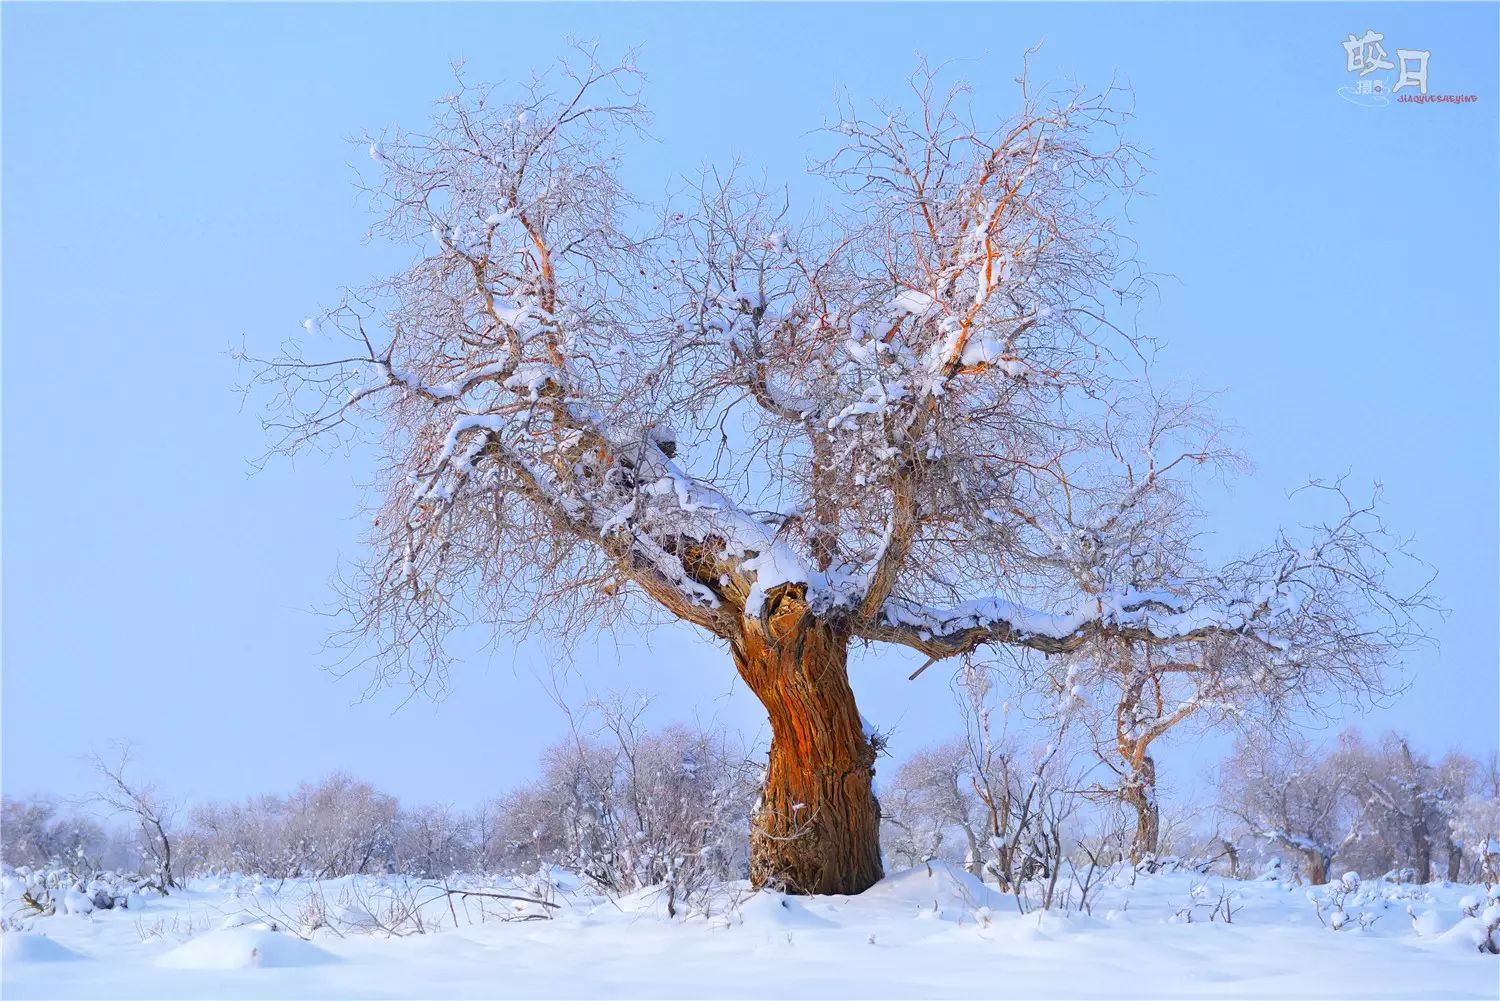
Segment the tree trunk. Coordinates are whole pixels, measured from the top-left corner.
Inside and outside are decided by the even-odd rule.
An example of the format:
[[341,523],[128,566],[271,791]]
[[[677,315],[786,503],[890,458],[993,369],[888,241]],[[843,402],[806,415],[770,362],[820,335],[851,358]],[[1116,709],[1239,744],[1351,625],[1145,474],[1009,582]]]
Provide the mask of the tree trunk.
[[751,822],[750,875],[753,886],[775,886],[795,894],[857,894],[882,877],[879,843],[879,808],[873,793],[875,750],[864,731],[847,674],[848,635],[839,625],[813,616],[794,586],[766,599],[766,615],[746,621],[742,634],[730,643],[738,671],[768,712],[771,729],[770,755],[763,794]]
[[1136,813],[1136,829],[1131,846],[1131,861],[1138,865],[1144,857],[1157,855],[1159,851],[1160,815],[1156,797],[1156,773],[1154,761],[1149,755],[1144,755],[1135,774],[1122,788],[1122,798]]
[[1413,843],[1412,860],[1416,883],[1424,884],[1430,881],[1432,864],[1432,841],[1427,822],[1427,794],[1421,782],[1422,768],[1414,759],[1408,743],[1402,739],[1400,746],[1405,772],[1404,780],[1409,783],[1411,811],[1411,834]]
[[1229,875],[1231,879],[1239,879],[1239,854],[1236,845],[1232,842],[1226,839],[1221,838],[1220,841],[1224,849],[1229,862]]
[[968,822],[961,825],[966,841],[965,870],[983,882],[984,870],[983,853],[980,848],[979,841],[972,827]]
[[1414,848],[1413,855],[1413,868],[1415,872],[1414,883],[1423,884],[1430,882],[1432,875],[1432,843],[1426,827],[1425,820],[1419,820],[1414,824],[1413,835]]
[[1310,885],[1324,885],[1328,882],[1332,859],[1328,853],[1313,849],[1302,849],[1306,865],[1306,874]]

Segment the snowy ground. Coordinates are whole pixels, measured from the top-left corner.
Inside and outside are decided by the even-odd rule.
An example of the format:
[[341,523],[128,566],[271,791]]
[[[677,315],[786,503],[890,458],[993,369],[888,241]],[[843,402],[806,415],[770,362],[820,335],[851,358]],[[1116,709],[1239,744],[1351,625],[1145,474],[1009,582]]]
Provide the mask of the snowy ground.
[[[668,919],[661,895],[648,893],[613,902],[576,892],[560,894],[554,920],[502,920],[541,909],[488,898],[424,899],[422,933],[393,937],[369,926],[399,916],[403,887],[391,878],[274,884],[239,878],[194,881],[189,890],[120,910],[39,918],[3,935],[4,998],[677,997],[1500,998],[1500,958],[1478,953],[1474,936],[1480,919],[1463,917],[1463,906],[1483,908],[1483,888],[1438,884],[1415,888],[1371,881],[1344,900],[1345,928],[1335,932],[1322,923],[1304,888],[1273,881],[1237,882],[1187,873],[1114,877],[1087,913],[1018,915],[1016,904],[957,871],[938,866],[898,873],[860,897],[800,899],[743,890],[726,894],[704,915]],[[321,914],[342,930],[306,931],[305,921]],[[6,914],[14,914],[18,888],[7,880]],[[1223,900],[1232,905],[1231,922],[1223,921]]]

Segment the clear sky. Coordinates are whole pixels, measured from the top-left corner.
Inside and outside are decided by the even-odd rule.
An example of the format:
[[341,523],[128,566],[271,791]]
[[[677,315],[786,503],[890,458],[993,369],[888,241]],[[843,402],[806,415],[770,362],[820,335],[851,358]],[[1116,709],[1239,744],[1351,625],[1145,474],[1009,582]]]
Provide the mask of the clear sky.
[[[1349,473],[1354,484],[1385,483],[1389,515],[1440,573],[1438,589],[1452,615],[1436,629],[1441,648],[1410,657],[1411,690],[1364,725],[1407,728],[1426,749],[1495,747],[1500,707],[1497,606],[1497,160],[1497,6],[1492,5],[817,6],[3,5],[3,782],[6,793],[78,793],[88,780],[78,755],[117,736],[137,739],[143,765],[169,792],[192,800],[278,790],[342,766],[409,800],[471,804],[521,779],[565,723],[536,680],[549,663],[546,643],[487,652],[475,641],[445,702],[360,701],[364,678],[339,680],[319,671],[328,575],[356,546],[360,457],[281,462],[251,477],[247,462],[265,447],[254,413],[241,405],[231,345],[272,348],[307,316],[391,263],[391,250],[361,243],[366,220],[351,188],[352,134],[394,123],[417,124],[452,83],[450,62],[465,59],[472,79],[513,80],[556,57],[569,34],[598,39],[608,52],[639,44],[659,141],[634,151],[629,175],[648,196],[703,163],[738,156],[799,193],[808,131],[823,123],[839,86],[865,98],[897,94],[917,59],[955,60],[995,108],[1008,107],[1022,50],[1044,41],[1032,77],[1102,85],[1115,73],[1135,89],[1133,139],[1153,151],[1153,170],[1131,232],[1148,267],[1166,275],[1140,323],[1169,342],[1166,371],[1223,392],[1220,404],[1256,472],[1210,500],[1224,551],[1253,547],[1283,520],[1286,492],[1311,475]],[[575,687],[652,691],[658,719],[719,720],[756,734],[764,721],[722,653],[681,628],[605,644],[579,661]],[[854,677],[866,716],[895,730],[895,754],[955,731],[952,697],[938,670],[910,684],[911,656],[894,651],[860,659]],[[1477,104],[1358,106],[1337,93],[1354,83],[1340,42],[1372,28],[1388,48],[1428,49],[1431,92],[1479,95]],[[1163,761],[1164,783],[1186,788],[1218,749],[1179,744]]]

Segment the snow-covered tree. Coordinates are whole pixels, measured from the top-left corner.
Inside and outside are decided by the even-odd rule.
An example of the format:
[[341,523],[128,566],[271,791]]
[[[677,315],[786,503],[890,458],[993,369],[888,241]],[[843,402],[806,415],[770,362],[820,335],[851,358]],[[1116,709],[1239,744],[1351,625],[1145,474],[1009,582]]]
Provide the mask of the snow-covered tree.
[[397,818],[393,852],[395,868],[400,872],[427,878],[440,878],[471,868],[476,859],[476,835],[474,819],[443,805],[430,805],[410,810],[402,810]]
[[244,803],[205,803],[196,805],[190,812],[190,827],[182,841],[182,855],[190,871],[235,871],[258,874],[273,878],[291,878],[303,872],[304,853],[286,843],[283,800],[278,796],[262,795],[248,798]]
[[1430,824],[1434,839],[1441,845],[1445,859],[1445,876],[1451,881],[1475,878],[1487,872],[1489,881],[1500,881],[1500,754],[1492,750],[1483,761],[1460,751],[1448,751],[1431,769],[1426,787],[1433,815]]
[[[370,137],[369,190],[379,236],[411,247],[413,265],[307,322],[309,337],[260,369],[279,392],[269,423],[286,452],[367,432],[383,455],[367,559],[346,584],[352,637],[382,678],[444,684],[447,636],[475,619],[514,633],[544,627],[565,646],[591,625],[623,615],[685,621],[716,639],[770,716],[771,757],[752,830],[751,879],[801,892],[859,892],[881,876],[873,749],[847,677],[851,644],[897,644],[934,662],[1000,643],[1053,655],[1112,650],[1134,706],[1121,716],[1138,735],[1183,711],[1169,699],[1154,720],[1141,715],[1159,680],[1191,662],[1229,679],[1186,697],[1200,703],[1247,676],[1298,689],[1318,662],[1374,672],[1406,625],[1379,572],[1379,542],[1344,520],[1310,543],[1281,542],[1222,569],[1173,573],[1142,514],[1165,469],[1100,479],[1071,460],[1103,448],[1113,423],[1137,411],[1149,344],[1114,319],[1139,282],[1115,223],[1140,171],[1112,92],[1041,94],[1022,75],[1018,113],[996,124],[924,69],[914,77],[910,105],[841,114],[818,172],[838,194],[828,212],[797,222],[783,198],[728,174],[709,173],[695,196],[656,212],[624,189],[619,166],[624,142],[647,123],[633,65],[604,66],[590,55],[533,81],[514,100],[462,84],[425,128]],[[1356,625],[1372,609],[1395,621]],[[1080,575],[1096,553],[1109,564]]]
[[1470,793],[1456,804],[1450,821],[1452,837],[1462,852],[1462,856],[1470,861],[1469,872],[1461,874],[1470,878],[1478,878],[1488,885],[1500,883],[1500,798],[1482,793]]
[[1242,742],[1223,767],[1220,808],[1243,823],[1243,832],[1274,846],[1302,854],[1305,871],[1317,882],[1336,858],[1342,868],[1425,883],[1442,867],[1450,880],[1474,875],[1481,867],[1483,851],[1493,836],[1485,828],[1500,818],[1493,795],[1485,795],[1483,767],[1468,755],[1451,751],[1435,764],[1414,748],[1405,736],[1394,732],[1372,743],[1351,729],[1324,748],[1305,740],[1280,741],[1267,734]]
[[1365,749],[1361,780],[1369,833],[1364,840],[1376,849],[1385,865],[1368,865],[1365,870],[1370,872],[1409,868],[1411,879],[1425,884],[1432,876],[1434,860],[1445,840],[1447,822],[1443,812],[1443,790],[1438,772],[1423,754],[1414,751],[1406,737],[1394,733],[1385,737],[1378,745]]
[[1366,831],[1368,820],[1363,787],[1362,748],[1356,734],[1346,732],[1332,748],[1322,748],[1300,737],[1278,742],[1242,738],[1221,767],[1221,807],[1240,821],[1250,836],[1299,856],[1304,877],[1316,886],[1327,882],[1333,862]]
[[495,824],[486,853],[500,869],[527,870],[537,865],[551,865],[578,873],[599,888],[615,894],[655,885],[665,887],[669,909],[726,879],[743,878],[748,863],[743,848],[756,786],[744,753],[722,735],[675,725],[651,732],[641,724],[646,702],[616,699],[591,704],[587,713],[574,718],[575,734],[545,751],[540,778],[502,797],[495,806]]
[[187,843],[195,865],[211,868],[249,872],[281,878],[307,876],[323,878],[369,872],[383,872],[396,861],[396,840],[400,823],[397,800],[344,773],[337,772],[319,781],[302,783],[290,796],[258,795],[238,804],[202,804],[192,812],[193,828]]
[[89,868],[114,850],[113,841],[98,823],[87,817],[61,813],[53,801],[40,798],[13,798],[6,795],[0,815],[0,859],[8,865],[38,867],[53,863],[83,863]]
[[1194,493],[1205,473],[1224,474],[1242,465],[1201,402],[1150,391],[1129,407],[1116,404],[1093,439],[1059,462],[1069,488],[1043,494],[1024,512],[1035,559],[1050,568],[1060,593],[1087,597],[1149,592],[1183,604],[1212,627],[1177,639],[1105,628],[1060,656],[1028,661],[1027,669],[1053,697],[1057,715],[1067,714],[1089,732],[1096,756],[1113,778],[1099,790],[1120,800],[1135,816],[1132,858],[1158,853],[1161,827],[1155,746],[1172,734],[1222,727],[1262,730],[1329,717],[1340,702],[1363,701],[1387,693],[1386,668],[1403,649],[1424,637],[1418,614],[1433,606],[1420,580],[1410,593],[1400,593],[1387,581],[1391,560],[1405,545],[1389,533],[1378,512],[1378,496],[1363,505],[1352,501],[1341,482],[1312,482],[1298,493],[1326,519],[1222,565],[1202,557],[1197,540],[1209,530]]
[[96,752],[91,758],[99,786],[89,801],[110,817],[127,817],[135,827],[138,835],[137,850],[162,894],[178,887],[177,876],[183,860],[173,858],[174,841],[179,833],[176,828],[178,806],[159,791],[154,784],[139,779],[132,771],[133,749],[129,742],[122,741],[117,743],[110,758]]
[[371,785],[342,772],[336,772],[317,783],[302,783],[287,800],[287,839],[290,844],[306,847],[307,873],[322,876],[383,871],[393,859],[399,807],[394,797],[380,792]]
[[908,868],[934,858],[948,857],[963,864],[973,874],[982,875],[986,833],[982,823],[982,806],[971,783],[968,749],[958,741],[918,750],[898,768],[890,785],[881,792],[881,808],[886,830],[886,854]]
[[1068,770],[1072,757],[1057,744],[1022,747],[1002,733],[980,732],[978,719],[970,718],[966,738],[921,749],[904,761],[880,796],[888,857],[907,867],[938,857],[958,863],[980,878],[992,880],[1008,891],[1027,879],[1049,872],[1072,843],[1063,841],[1063,826],[1078,810],[1077,776]]

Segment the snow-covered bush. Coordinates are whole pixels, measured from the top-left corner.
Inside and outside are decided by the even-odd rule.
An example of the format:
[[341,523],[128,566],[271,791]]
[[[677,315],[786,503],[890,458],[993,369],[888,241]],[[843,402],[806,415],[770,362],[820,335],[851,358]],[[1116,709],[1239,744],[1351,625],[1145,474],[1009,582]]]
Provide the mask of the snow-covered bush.
[[1307,890],[1307,897],[1313,904],[1320,921],[1334,932],[1353,927],[1366,931],[1380,916],[1378,909],[1369,909],[1364,906],[1380,898],[1379,894],[1365,886],[1357,872],[1349,871],[1327,885]]
[[1475,945],[1481,952],[1500,956],[1500,884],[1494,884],[1487,887],[1484,894],[1469,894],[1460,899],[1458,904],[1462,917],[1460,925],[1467,925]]
[[99,870],[86,866],[55,865],[35,867],[0,865],[0,879],[4,884],[4,899],[10,903],[14,912],[8,918],[47,917],[55,915],[89,915],[96,911],[139,908],[144,892],[153,887],[150,878],[138,874]]
[[543,778],[502,797],[487,857],[501,856],[504,869],[534,871],[549,864],[576,873],[606,892],[621,893],[659,884],[667,889],[669,910],[722,880],[745,877],[748,863],[745,844],[758,775],[746,762],[744,752],[722,736],[675,726],[648,733],[641,724],[644,702],[628,706],[619,699],[595,704],[575,736],[550,748],[543,757]]
[[1500,799],[1471,792],[1455,806],[1450,822],[1451,838],[1462,851],[1468,863],[1469,872],[1465,874],[1488,885],[1500,885]]

